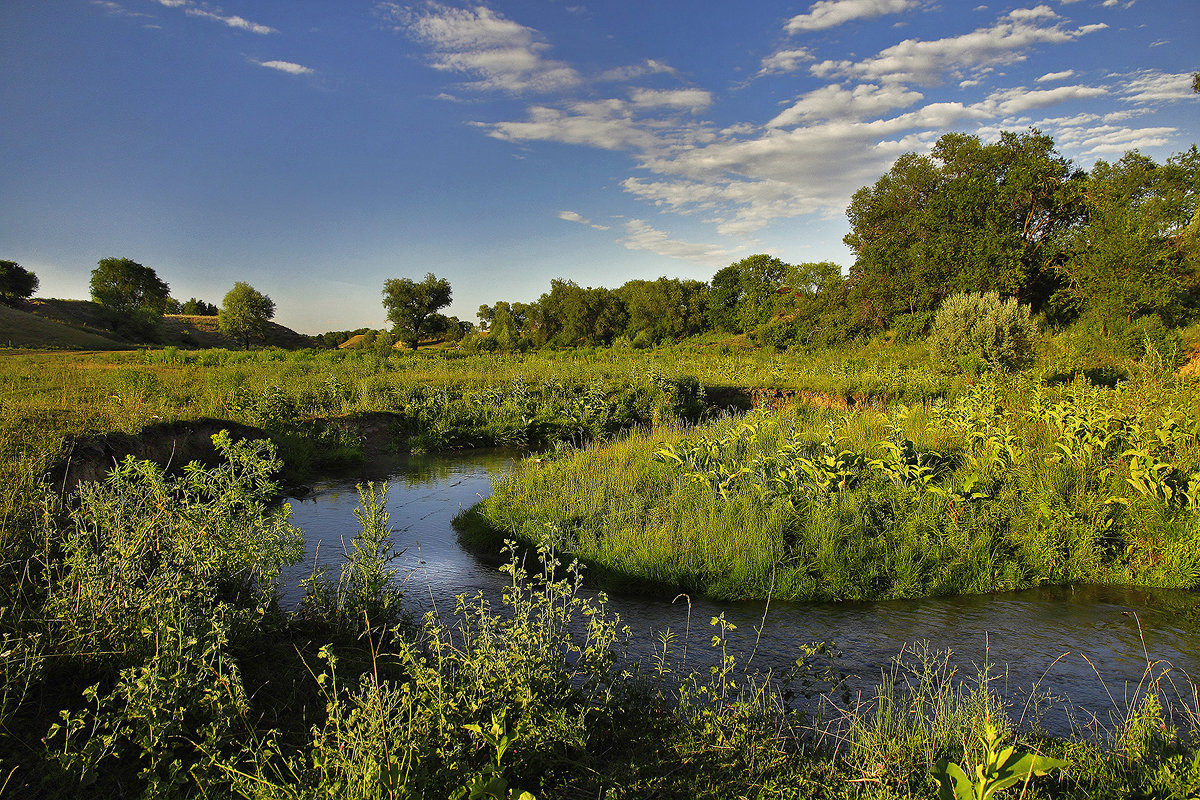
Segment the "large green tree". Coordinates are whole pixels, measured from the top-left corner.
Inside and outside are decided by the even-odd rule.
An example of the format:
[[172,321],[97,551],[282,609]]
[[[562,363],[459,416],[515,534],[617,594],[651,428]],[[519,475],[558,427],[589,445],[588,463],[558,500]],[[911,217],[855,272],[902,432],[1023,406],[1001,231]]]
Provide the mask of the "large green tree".
[[238,281],[225,296],[218,314],[219,329],[224,333],[242,341],[246,349],[249,349],[252,337],[262,338],[265,334],[270,320],[275,316],[275,304],[270,297],[259,292],[247,283]]
[[777,309],[776,295],[784,286],[791,266],[768,254],[757,254],[745,258],[717,272],[712,279],[708,303],[708,314],[712,326],[718,330],[747,332],[769,321]]
[[0,303],[8,305],[16,305],[27,299],[37,290],[39,283],[37,276],[32,272],[22,267],[16,262],[8,260],[0,260]]
[[1061,261],[1063,234],[1080,220],[1082,187],[1086,177],[1055,151],[1051,138],[1033,130],[1024,133],[1004,132],[996,143],[984,144],[976,137],[954,132],[941,137],[929,155],[905,154],[874,185],[856,191],[847,212],[852,230],[844,239],[857,255],[850,275],[865,323],[881,327],[898,314],[932,311],[949,293],[995,290],[1041,307],[1058,287],[1053,266]]
[[516,348],[526,333],[529,309],[528,304],[517,302],[497,301],[493,307],[483,303],[479,308],[478,316],[488,332],[487,338],[493,348],[508,351]]
[[552,279],[550,292],[542,295],[528,313],[529,321],[539,342],[565,347],[609,344],[625,330],[628,317],[623,303],[612,290],[601,287],[581,287],[569,280]]
[[396,335],[414,351],[418,348],[421,336],[426,333],[427,324],[434,314],[450,303],[452,290],[449,280],[438,278],[430,271],[420,283],[408,278],[386,280],[383,289],[383,304],[387,312],[387,317],[393,324]]
[[1109,323],[1121,317],[1127,321],[1145,313],[1156,313],[1178,324],[1195,311],[1200,290],[1200,154],[1195,147],[1170,157],[1164,165],[1133,150],[1115,163],[1097,162],[1091,173],[1085,191],[1087,221],[1073,232],[1070,256],[1059,268],[1069,282],[1064,294],[1077,305],[1098,315],[1107,329]]
[[92,299],[101,305],[120,313],[144,312],[159,317],[166,311],[170,302],[169,286],[159,278],[154,270],[130,259],[129,258],[102,258],[91,272],[90,287]]
[[699,281],[661,277],[654,281],[639,280],[629,281],[615,292],[624,305],[628,316],[626,334],[635,340],[642,339],[653,343],[684,338],[701,332],[707,325],[706,315],[708,298],[707,286]]

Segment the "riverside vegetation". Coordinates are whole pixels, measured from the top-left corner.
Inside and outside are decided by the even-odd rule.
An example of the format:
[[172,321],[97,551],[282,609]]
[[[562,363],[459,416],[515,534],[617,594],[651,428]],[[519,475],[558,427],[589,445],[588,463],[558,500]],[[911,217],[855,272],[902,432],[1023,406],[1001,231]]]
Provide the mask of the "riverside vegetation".
[[[899,654],[867,696],[842,696],[834,648],[800,642],[791,675],[757,675],[724,651],[730,623],[712,619],[716,665],[697,673],[666,631],[657,657],[637,665],[624,656],[630,635],[600,597],[584,597],[579,556],[603,579],[695,587],[718,596],[860,597],[985,590],[1048,581],[1102,580],[1196,586],[1196,415],[1189,383],[1143,361],[1117,389],[1062,378],[1063,352],[1052,347],[1025,377],[959,378],[923,367],[920,345],[861,347],[812,356],[731,350],[705,340],[660,351],[592,350],[505,357],[163,350],[116,354],[8,354],[3,361],[5,463],[0,793],[16,796],[195,797],[931,797],[992,797],[999,791],[1031,797],[1192,797],[1200,790],[1199,705],[1194,684],[1148,659],[1145,680],[1075,738],[1052,738],[1040,730],[1034,710],[1011,707],[987,665],[965,679],[948,654],[916,649]],[[362,486],[358,533],[339,573],[313,575],[297,612],[278,607],[277,575],[301,553],[277,480],[354,461],[366,445],[346,417],[382,415],[401,449],[510,444],[541,452],[498,486],[496,497],[470,516],[513,538],[504,597],[462,597],[454,613],[407,620],[400,609],[383,487]],[[38,479],[69,452],[66,442],[210,418],[256,430],[248,440],[217,434],[213,460],[171,468],[130,457],[97,482],[45,486]],[[729,416],[712,401],[736,387],[797,395],[827,405]],[[853,557],[850,567],[832,562],[821,535]],[[678,567],[654,561],[671,540],[678,549]],[[797,691],[815,698],[798,711],[788,700]]]

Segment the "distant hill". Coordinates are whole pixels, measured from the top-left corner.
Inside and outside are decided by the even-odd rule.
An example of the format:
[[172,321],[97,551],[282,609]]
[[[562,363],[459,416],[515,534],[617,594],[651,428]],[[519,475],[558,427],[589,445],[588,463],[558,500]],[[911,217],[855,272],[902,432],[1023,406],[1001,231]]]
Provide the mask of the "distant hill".
[[[166,315],[152,340],[132,338],[115,330],[111,316],[107,310],[95,303],[81,300],[35,299],[18,308],[0,307],[0,346],[65,349],[117,350],[146,345],[240,349],[243,344],[219,332],[217,316]],[[269,323],[266,336],[251,341],[253,346],[271,346],[292,349],[313,346],[310,338],[276,323]]]

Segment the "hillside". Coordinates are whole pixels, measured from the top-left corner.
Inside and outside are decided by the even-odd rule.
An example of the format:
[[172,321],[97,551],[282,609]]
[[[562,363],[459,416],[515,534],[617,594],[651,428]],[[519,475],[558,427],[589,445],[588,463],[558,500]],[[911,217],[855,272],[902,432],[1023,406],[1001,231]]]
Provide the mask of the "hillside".
[[[18,308],[0,307],[0,346],[60,349],[119,350],[145,345],[240,349],[243,344],[219,332],[217,317],[170,315],[164,317],[153,338],[131,338],[127,332],[119,333],[109,312],[92,301],[53,299],[35,299]],[[272,346],[288,349],[296,349],[311,346],[311,339],[277,323],[269,323],[266,337],[252,340],[253,347]]]
[[128,343],[109,338],[85,327],[68,324],[63,321],[0,305],[0,346],[21,348],[52,349],[109,350],[128,349],[132,346]]

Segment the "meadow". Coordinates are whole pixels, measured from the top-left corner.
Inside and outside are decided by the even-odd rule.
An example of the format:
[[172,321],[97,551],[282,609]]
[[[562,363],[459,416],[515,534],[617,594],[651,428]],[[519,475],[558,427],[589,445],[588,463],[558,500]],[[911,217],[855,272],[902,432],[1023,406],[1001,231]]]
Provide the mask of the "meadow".
[[[584,574],[623,588],[688,587],[720,597],[893,597],[1009,588],[1045,582],[1110,581],[1194,588],[1200,580],[1195,514],[1199,457],[1193,384],[1162,370],[1143,370],[1115,389],[1054,377],[1050,365],[1017,378],[947,377],[922,366],[922,345],[857,347],[818,354],[778,354],[704,341],[651,351],[597,349],[509,356],[420,353],[147,350],[118,353],[5,353],[0,361],[4,557],[0,622],[0,796],[319,798],[324,797],[901,797],[1021,795],[1025,797],[1193,797],[1200,791],[1199,704],[1194,683],[1148,658],[1145,680],[1068,739],[1049,737],[1028,709],[1012,707],[989,668],[957,673],[947,653],[902,652],[868,695],[845,699],[820,643],[802,646],[792,675],[760,675],[724,651],[729,623],[710,621],[717,666],[695,673],[665,637],[662,658],[637,664],[625,657],[629,635],[599,597],[581,591]],[[298,612],[283,612],[275,594],[278,571],[300,557],[301,540],[278,497],[282,482],[349,468],[372,449],[435,450],[499,444],[521,448],[531,456],[472,517],[471,531],[488,539],[512,538],[504,598],[462,597],[455,612],[413,620],[402,613],[381,486],[362,486],[358,528],[339,572],[312,575]],[[45,484],[65,459],[206,418],[242,427],[251,438],[217,435],[205,463],[125,458],[99,482]],[[786,407],[743,413],[753,397]],[[790,699],[798,692],[815,699],[800,712]]]

